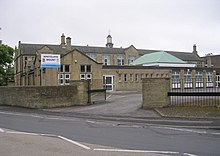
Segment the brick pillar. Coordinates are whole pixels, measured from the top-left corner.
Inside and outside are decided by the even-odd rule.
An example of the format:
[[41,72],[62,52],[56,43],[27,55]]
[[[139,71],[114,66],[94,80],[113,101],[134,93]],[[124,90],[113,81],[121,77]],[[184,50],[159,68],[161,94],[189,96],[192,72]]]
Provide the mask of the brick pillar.
[[170,101],[171,102],[169,95],[168,97],[168,93],[170,90],[170,78],[144,78],[142,81],[142,107],[145,108],[155,108],[164,107],[170,105]]
[[78,93],[74,96],[77,96],[77,98],[73,98],[73,101],[71,102],[76,103],[79,105],[87,105],[91,103],[91,94],[89,94],[90,86],[90,82],[87,80],[71,80],[70,83],[71,86],[76,86],[77,90],[76,92]]

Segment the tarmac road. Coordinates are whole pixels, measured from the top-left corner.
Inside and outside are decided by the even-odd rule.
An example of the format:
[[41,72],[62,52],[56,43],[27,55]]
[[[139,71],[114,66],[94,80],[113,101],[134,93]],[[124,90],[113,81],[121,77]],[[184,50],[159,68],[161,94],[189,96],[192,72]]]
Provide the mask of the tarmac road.
[[[33,149],[33,154],[31,150],[27,151],[27,155],[35,154],[37,150],[42,150],[45,152],[53,152],[58,155],[65,155],[65,153],[59,153],[59,149],[61,151],[74,152],[86,155],[88,151],[95,154],[103,152],[103,155],[107,153],[122,155],[134,154],[153,154],[176,155],[189,155],[194,156],[199,155],[203,156],[210,155],[217,156],[220,152],[219,146],[220,142],[220,133],[218,130],[196,129],[177,128],[161,126],[153,126],[149,125],[124,122],[112,121],[74,118],[72,117],[66,117],[25,113],[3,112],[1,110],[0,115],[0,139],[0,153],[7,153],[5,146],[12,146],[15,150],[24,148]],[[39,142],[29,142],[31,139],[23,137],[19,139],[10,132],[12,131],[25,132],[19,134],[29,134],[32,136],[39,136],[38,140],[42,140],[41,146],[38,146]],[[69,145],[63,147],[63,143],[60,143],[60,140],[55,140],[58,138],[72,144],[73,149],[66,149]],[[48,138],[44,141],[45,134],[53,139]],[[51,139],[52,144],[49,143]],[[79,151],[76,149],[80,148]]]

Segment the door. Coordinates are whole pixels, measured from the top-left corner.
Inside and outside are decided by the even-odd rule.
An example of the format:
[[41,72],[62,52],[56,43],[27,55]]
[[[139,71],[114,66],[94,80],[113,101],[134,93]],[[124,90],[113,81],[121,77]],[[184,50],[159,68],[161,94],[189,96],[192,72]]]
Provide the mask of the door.
[[216,86],[219,87],[220,87],[220,75],[216,75]]
[[104,75],[103,78],[103,88],[104,88],[109,91],[113,91],[114,89],[114,77],[116,76],[112,75]]

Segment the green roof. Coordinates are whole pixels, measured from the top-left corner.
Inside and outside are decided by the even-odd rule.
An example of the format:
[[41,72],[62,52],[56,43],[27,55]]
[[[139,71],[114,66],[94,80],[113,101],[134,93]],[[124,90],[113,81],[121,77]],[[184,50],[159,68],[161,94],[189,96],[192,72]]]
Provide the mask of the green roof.
[[157,63],[169,63],[182,64],[186,63],[186,62],[166,52],[162,51],[160,52],[156,52],[148,54],[146,54],[140,57],[130,64],[133,65],[140,65],[144,64]]

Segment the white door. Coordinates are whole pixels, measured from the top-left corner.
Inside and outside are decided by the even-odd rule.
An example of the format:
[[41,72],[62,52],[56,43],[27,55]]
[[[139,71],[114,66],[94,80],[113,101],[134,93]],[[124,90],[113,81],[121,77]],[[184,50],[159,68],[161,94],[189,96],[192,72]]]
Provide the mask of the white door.
[[114,89],[114,77],[116,76],[112,75],[103,75],[103,88],[104,88],[109,91],[113,91]]

